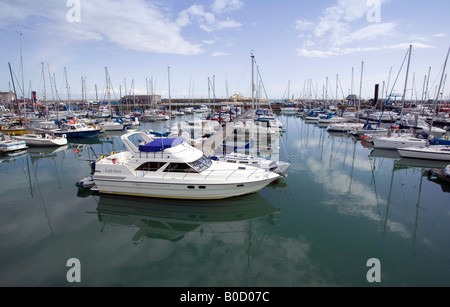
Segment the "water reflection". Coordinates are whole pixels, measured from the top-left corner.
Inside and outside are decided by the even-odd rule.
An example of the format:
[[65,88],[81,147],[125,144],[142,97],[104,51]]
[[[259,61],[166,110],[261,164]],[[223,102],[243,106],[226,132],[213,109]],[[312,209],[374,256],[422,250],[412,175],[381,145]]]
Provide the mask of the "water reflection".
[[450,192],[450,181],[442,178],[440,178],[432,173],[431,170],[443,170],[449,163],[445,161],[431,160],[421,159],[405,158],[400,156],[397,150],[381,149],[373,149],[369,156],[371,158],[387,158],[393,160],[393,171],[408,170],[408,169],[417,170],[421,173],[421,185],[422,183],[422,177],[427,176],[428,181],[433,182],[441,186],[442,192]]
[[147,239],[160,239],[174,242],[183,239],[187,233],[195,231],[231,232],[238,231],[247,231],[249,221],[265,217],[268,224],[274,224],[274,214],[281,212],[258,194],[254,194],[225,201],[204,202],[188,201],[179,202],[170,200],[148,199],[117,197],[100,196],[97,207],[98,219],[103,225],[102,231],[105,231],[107,225],[134,227],[138,229],[132,240],[135,245]]
[[22,158],[27,156],[27,150],[25,149],[26,150],[17,151],[9,153],[6,153],[0,154],[0,164],[3,163],[11,163],[15,161],[17,159]]

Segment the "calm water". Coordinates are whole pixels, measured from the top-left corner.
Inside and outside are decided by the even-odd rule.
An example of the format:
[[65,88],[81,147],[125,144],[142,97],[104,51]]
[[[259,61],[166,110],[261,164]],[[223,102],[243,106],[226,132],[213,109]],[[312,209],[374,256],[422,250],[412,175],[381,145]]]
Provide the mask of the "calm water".
[[[330,134],[315,124],[308,124],[299,118],[284,115],[279,117],[288,128],[273,155],[292,163],[287,178],[252,195],[223,201],[205,202],[189,202],[114,198],[92,195],[75,187],[76,181],[90,174],[89,160],[100,154],[124,149],[118,133],[110,133],[93,140],[73,143],[54,152],[31,149],[15,157],[1,156],[0,255],[0,286],[94,286],[241,287],[362,286],[450,286],[450,186],[430,180],[424,171],[431,167],[444,167],[446,163],[430,163],[399,159],[393,152],[373,151],[352,138]],[[66,278],[69,268],[66,264],[69,258],[78,258],[81,264],[81,283],[69,283]],[[366,277],[368,270],[367,261],[374,257],[380,260],[381,283],[369,283]],[[142,124],[141,129],[160,130],[164,124]]]

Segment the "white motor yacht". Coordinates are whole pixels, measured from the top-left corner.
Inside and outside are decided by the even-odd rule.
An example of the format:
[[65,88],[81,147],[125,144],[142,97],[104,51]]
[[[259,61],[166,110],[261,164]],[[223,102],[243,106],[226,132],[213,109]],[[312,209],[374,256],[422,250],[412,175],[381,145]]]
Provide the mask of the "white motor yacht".
[[243,165],[248,165],[258,167],[284,175],[286,171],[292,163],[286,162],[273,160],[269,160],[261,157],[256,157],[239,153],[234,153],[230,153],[223,155],[216,155],[211,157],[212,160],[229,162],[230,163],[235,163]]
[[0,133],[0,153],[5,153],[17,151],[22,150],[28,148],[26,144],[26,142],[12,139],[11,138],[10,136],[7,136],[2,133]]
[[96,185],[93,189],[98,190],[100,194],[123,195],[145,197],[185,199],[220,199],[255,193],[280,177],[279,174],[254,167],[218,161],[213,161],[205,156],[202,151],[191,146],[185,142],[183,138],[152,138],[149,134],[139,131],[122,134],[121,139],[128,150],[123,152],[115,153],[96,162],[93,179]]
[[44,133],[43,134],[38,133],[34,134],[25,134],[11,137],[14,139],[19,141],[23,141],[29,146],[60,146],[65,145],[69,142],[68,141],[65,135],[61,136],[57,136]]

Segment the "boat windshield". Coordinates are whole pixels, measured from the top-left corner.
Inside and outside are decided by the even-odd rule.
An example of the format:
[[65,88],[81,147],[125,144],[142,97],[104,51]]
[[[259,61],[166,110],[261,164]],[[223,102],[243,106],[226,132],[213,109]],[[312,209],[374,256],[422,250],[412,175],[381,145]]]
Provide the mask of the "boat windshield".
[[204,155],[201,158],[189,164],[198,172],[201,172],[207,169],[211,166],[212,162],[211,160]]

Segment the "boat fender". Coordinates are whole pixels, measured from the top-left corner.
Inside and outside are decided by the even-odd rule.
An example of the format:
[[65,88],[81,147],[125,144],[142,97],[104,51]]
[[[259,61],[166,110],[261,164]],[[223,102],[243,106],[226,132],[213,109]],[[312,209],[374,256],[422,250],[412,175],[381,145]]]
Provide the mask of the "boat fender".
[[444,170],[445,175],[448,177],[450,177],[450,165],[447,165],[445,169]]

